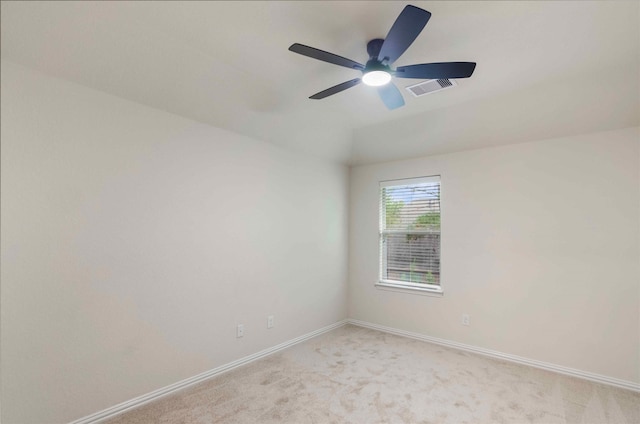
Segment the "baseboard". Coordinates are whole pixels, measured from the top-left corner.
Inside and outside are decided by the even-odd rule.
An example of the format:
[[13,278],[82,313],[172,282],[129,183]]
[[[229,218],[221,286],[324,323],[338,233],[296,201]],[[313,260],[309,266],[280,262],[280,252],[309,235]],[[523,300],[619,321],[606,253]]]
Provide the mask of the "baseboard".
[[367,322],[348,318],[347,322],[354,325],[419,340],[428,342],[440,345],[512,362],[567,375],[638,392],[640,392],[640,383],[633,382],[614,378],[571,368],[535,360],[521,357],[496,351],[433,337]]
[[342,326],[346,324],[348,320],[343,320],[338,322],[264,350],[258,352],[181,381],[116,405],[96,413],[81,418],[70,423],[71,424],[95,424],[114,417],[127,411],[158,399],[226,372],[238,367],[262,358]]

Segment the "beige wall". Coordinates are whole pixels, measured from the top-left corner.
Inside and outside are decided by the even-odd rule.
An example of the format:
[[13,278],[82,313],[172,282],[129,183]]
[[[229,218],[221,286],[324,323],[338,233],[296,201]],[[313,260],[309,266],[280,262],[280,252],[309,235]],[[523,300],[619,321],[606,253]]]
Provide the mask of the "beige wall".
[[[640,259],[639,128],[621,130],[358,167],[351,169],[349,317],[356,319],[634,382],[640,382],[640,330],[639,323]],[[373,287],[378,277],[378,180],[435,175],[442,177],[442,281],[444,296],[440,298],[386,291]],[[471,315],[471,325],[467,327],[460,324],[462,313]]]
[[[3,61],[2,65],[1,144],[1,245],[2,423],[59,423],[79,418],[346,318],[348,169],[280,149],[270,145],[46,76]],[[245,324],[245,338],[235,339],[236,323]],[[276,327],[268,331],[265,324],[269,314],[275,315]]]

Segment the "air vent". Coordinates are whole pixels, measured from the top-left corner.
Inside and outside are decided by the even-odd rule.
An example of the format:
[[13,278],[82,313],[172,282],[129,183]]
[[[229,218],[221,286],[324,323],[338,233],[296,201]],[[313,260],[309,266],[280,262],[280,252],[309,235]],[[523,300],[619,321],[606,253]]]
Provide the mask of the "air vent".
[[429,94],[446,89],[454,87],[457,85],[454,81],[446,79],[437,79],[435,80],[430,80],[413,85],[405,87],[408,91],[412,93],[416,97],[420,97],[424,95]]

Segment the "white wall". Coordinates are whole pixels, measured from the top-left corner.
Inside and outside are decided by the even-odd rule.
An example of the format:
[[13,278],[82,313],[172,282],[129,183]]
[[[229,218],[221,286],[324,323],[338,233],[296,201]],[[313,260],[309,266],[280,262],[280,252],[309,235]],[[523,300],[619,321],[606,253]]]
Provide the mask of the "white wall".
[[[640,156],[638,128],[351,168],[351,203],[345,168],[42,75],[3,61],[1,73],[1,319],[2,423],[64,422],[89,414],[346,318],[347,210],[350,206],[349,247],[349,317],[632,381],[640,382]],[[378,180],[442,174],[442,253],[444,297],[436,298],[374,289],[378,271],[377,210]],[[246,337],[235,339],[235,324],[245,323]],[[266,315],[276,315],[276,328],[266,330]],[[461,313],[471,314],[470,327],[459,325]]]
[[[356,319],[634,382],[640,382],[640,328],[639,323],[640,259],[639,127],[621,130],[358,167],[351,169],[349,296],[349,317]],[[441,298],[386,291],[373,287],[378,277],[378,181],[383,180],[433,175],[442,177],[442,284],[445,294]],[[471,325],[466,327],[459,324],[463,313],[471,314]]]
[[[257,141],[46,76],[3,61],[2,65],[1,142],[1,241],[2,423],[58,423],[76,419],[346,318],[348,170],[344,167],[306,157]],[[245,338],[235,339],[235,324],[245,324]],[[277,327],[267,331],[266,317],[274,313]]]

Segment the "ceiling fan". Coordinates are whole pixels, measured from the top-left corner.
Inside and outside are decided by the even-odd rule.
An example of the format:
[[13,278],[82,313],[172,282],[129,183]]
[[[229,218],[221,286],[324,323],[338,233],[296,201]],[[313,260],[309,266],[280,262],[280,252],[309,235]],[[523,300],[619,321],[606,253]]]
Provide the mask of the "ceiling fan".
[[426,25],[431,16],[430,12],[408,4],[400,14],[391,28],[385,39],[374,39],[368,42],[367,47],[369,59],[365,65],[331,53],[301,44],[295,43],[288,47],[290,51],[319,60],[345,67],[361,71],[362,77],[347,81],[312,95],[309,99],[322,99],[338,93],[361,83],[371,86],[375,86],[382,100],[388,109],[395,109],[405,104],[401,93],[392,81],[392,77],[422,79],[444,79],[467,78],[472,75],[476,66],[476,62],[453,62],[420,64],[398,67],[394,70],[390,67],[410,46]]

